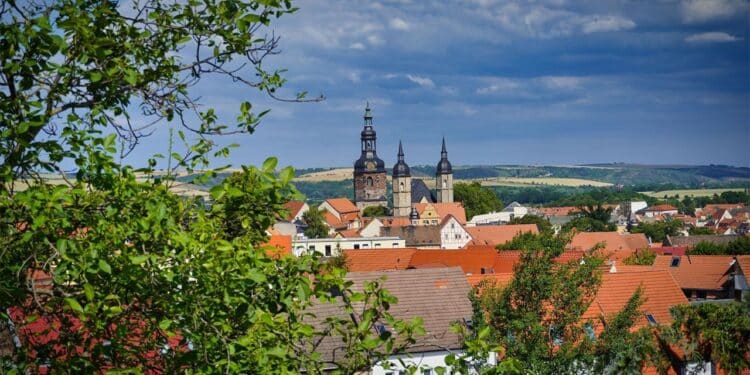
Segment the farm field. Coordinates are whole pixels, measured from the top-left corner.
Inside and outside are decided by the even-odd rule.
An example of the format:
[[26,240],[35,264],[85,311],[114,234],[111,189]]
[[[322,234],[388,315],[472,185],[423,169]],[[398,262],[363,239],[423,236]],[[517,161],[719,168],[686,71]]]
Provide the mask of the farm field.
[[531,186],[545,185],[556,186],[565,186],[578,187],[583,186],[606,187],[613,185],[610,183],[586,179],[572,178],[560,178],[550,177],[528,178],[499,177],[497,178],[476,179],[484,186]]
[[678,195],[681,197],[687,196],[696,197],[704,197],[716,195],[729,191],[745,191],[741,188],[720,188],[718,189],[690,189],[674,190],[656,191],[652,191],[640,192],[643,194],[653,197],[657,198],[661,198],[665,196],[673,196]]

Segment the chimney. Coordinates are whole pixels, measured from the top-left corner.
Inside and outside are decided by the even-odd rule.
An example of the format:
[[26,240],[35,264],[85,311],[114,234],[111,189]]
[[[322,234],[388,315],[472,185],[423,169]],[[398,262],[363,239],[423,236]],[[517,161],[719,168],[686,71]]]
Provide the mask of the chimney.
[[613,260],[611,261],[610,262],[611,266],[609,270],[609,273],[617,273],[616,263],[617,262]]

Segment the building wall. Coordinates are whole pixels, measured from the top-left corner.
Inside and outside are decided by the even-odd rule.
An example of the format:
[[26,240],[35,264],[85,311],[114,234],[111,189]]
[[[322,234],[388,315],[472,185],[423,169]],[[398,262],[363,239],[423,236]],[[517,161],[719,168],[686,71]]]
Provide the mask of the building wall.
[[[380,172],[374,172],[354,173],[354,182],[355,202],[360,209],[362,209],[361,204],[370,201],[377,201],[381,198],[385,199],[386,191],[386,175],[385,171]],[[387,203],[383,199],[382,204]]]
[[359,231],[359,235],[363,237],[376,237],[380,236],[380,229],[384,224],[378,219],[374,219],[366,225]]
[[411,177],[398,177],[393,179],[393,216],[409,216],[411,209]]
[[[450,367],[445,364],[445,357],[453,353],[457,357],[465,355],[465,351],[461,350],[454,350],[452,351],[439,351],[420,353],[413,353],[389,357],[387,361],[390,365],[389,369],[385,369],[382,364],[376,364],[370,371],[370,375],[377,375],[396,374],[397,370],[401,374],[407,373],[401,362],[407,366],[415,366],[420,369],[415,374],[423,374],[425,370],[429,369],[431,374],[436,374],[435,368],[442,367],[446,369],[446,374],[452,374]],[[490,358],[485,362],[491,366],[496,365],[496,359],[494,353],[490,353]]]
[[438,175],[436,178],[436,198],[437,202],[442,203],[448,203],[453,202],[453,174],[447,174],[445,175]]
[[441,237],[441,249],[461,249],[471,240],[471,236],[469,234],[460,224],[456,219],[451,217],[451,219],[445,223],[441,229],[440,235]]
[[395,237],[372,237],[370,238],[325,238],[321,239],[295,238],[292,245],[294,255],[298,256],[306,252],[317,252],[324,256],[336,256],[340,254],[340,250],[361,249],[394,248],[406,248],[405,240]]

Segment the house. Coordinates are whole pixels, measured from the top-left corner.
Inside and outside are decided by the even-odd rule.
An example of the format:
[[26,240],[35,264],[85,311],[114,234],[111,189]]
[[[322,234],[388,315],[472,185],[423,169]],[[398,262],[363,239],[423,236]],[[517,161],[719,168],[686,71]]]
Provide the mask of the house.
[[742,255],[736,257],[735,269],[734,273],[735,295],[735,300],[743,301],[747,294],[750,293],[750,255]]
[[681,247],[685,247],[690,249],[702,242],[706,242],[725,245],[740,237],[737,235],[692,235],[688,236],[667,236],[664,242],[664,246]]
[[499,212],[492,212],[485,214],[475,215],[467,224],[467,226],[489,225],[496,224],[506,223],[515,218],[521,218],[528,214],[529,210],[527,207],[523,206],[517,202],[513,202]]
[[[353,283],[352,287],[353,291],[361,291],[365,282],[379,280],[384,277],[383,286],[392,295],[398,299],[398,303],[391,305],[389,312],[397,319],[408,321],[417,317],[423,318],[423,327],[427,333],[417,338],[417,343],[407,349],[405,353],[388,357],[387,362],[391,364],[386,371],[384,363],[378,363],[365,373],[377,375],[394,374],[405,370],[404,365],[418,367],[421,374],[433,374],[436,367],[445,367],[450,371],[445,362],[446,356],[453,354],[460,355],[464,353],[462,337],[451,329],[452,324],[471,321],[473,311],[468,296],[471,289],[462,271],[456,267],[451,268],[437,268],[368,272],[349,272],[345,278]],[[321,355],[321,360],[330,363],[345,360],[346,344],[334,331],[318,343],[317,350]],[[341,301],[331,303],[315,303],[308,311],[314,315],[306,318],[312,325],[321,327],[325,318],[340,316],[345,319],[350,318],[341,307]],[[385,325],[378,325],[376,329],[387,330],[391,328]],[[327,370],[334,370],[333,366]]]
[[415,225],[439,225],[446,216],[451,215],[462,225],[466,225],[466,217],[465,210],[461,202],[444,202],[442,203],[414,203],[413,206],[416,210],[419,220],[419,222]]
[[574,235],[569,246],[570,250],[589,251],[600,244],[604,245],[599,251],[612,260],[622,260],[633,254],[638,250],[649,248],[649,241],[643,233],[633,234],[622,234],[615,232],[579,232]]
[[734,283],[732,277],[735,259],[731,256],[695,255],[675,256],[657,255],[653,265],[653,269],[668,270],[680,286],[686,297],[692,301],[697,300],[714,300],[734,298]]
[[305,253],[317,252],[326,257],[335,256],[339,255],[341,250],[356,249],[401,248],[406,247],[406,243],[402,238],[390,236],[382,237],[345,237],[339,236],[332,238],[321,238],[315,239],[307,238],[303,236],[294,238],[292,244],[292,251],[294,255],[299,256]]
[[310,207],[306,202],[302,201],[297,201],[293,200],[284,204],[284,209],[289,213],[284,219],[285,221],[295,223],[293,222],[301,221],[304,213],[308,211]]
[[279,233],[285,235],[294,236],[303,233],[307,226],[302,219],[304,213],[310,209],[309,205],[305,202],[292,200],[284,204],[284,208],[287,213],[286,217],[282,217],[273,225],[273,229]]
[[473,239],[467,230],[454,216],[449,214],[449,215],[445,217],[440,225],[440,249],[458,249],[462,248]]
[[412,224],[410,217],[378,217],[374,218],[363,218],[363,226],[358,232],[361,237],[372,237],[379,236],[382,227],[395,227],[408,226]]
[[353,202],[346,198],[332,198],[324,201],[318,208],[319,210],[324,211],[323,216],[326,223],[331,228],[330,233],[332,234],[337,231],[348,229],[359,229],[361,226],[361,219],[360,212],[356,205]]
[[428,268],[460,267],[465,274],[487,274],[508,272],[512,272],[514,264],[518,262],[519,258],[513,254],[510,256],[505,256],[499,255],[498,251],[491,247],[485,246],[481,247],[477,247],[455,250],[423,250],[415,252],[410,263],[410,267],[419,269]]
[[529,233],[538,234],[539,232],[536,224],[520,224],[516,225],[483,225],[466,228],[472,238],[471,245],[484,245],[495,246],[500,244],[504,244],[512,240],[516,236],[523,233]]
[[649,218],[652,218],[660,216],[670,216],[678,214],[678,210],[676,207],[666,204],[661,204],[663,205],[658,205],[645,208],[635,212]]

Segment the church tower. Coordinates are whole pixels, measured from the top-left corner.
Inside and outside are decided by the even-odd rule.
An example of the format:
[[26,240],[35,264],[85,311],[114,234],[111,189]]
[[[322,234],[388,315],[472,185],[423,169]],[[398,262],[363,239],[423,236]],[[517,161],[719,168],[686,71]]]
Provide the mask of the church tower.
[[441,158],[436,169],[436,187],[437,203],[448,203],[453,202],[453,182],[452,165],[448,160],[446,147],[444,137],[442,143]]
[[386,172],[383,160],[377,157],[376,148],[376,133],[373,128],[372,121],[373,117],[368,103],[365,110],[364,119],[364,128],[361,133],[361,154],[354,164],[353,181],[354,179],[354,199],[358,208],[362,211],[365,207],[378,205],[383,206],[387,206],[386,193]]
[[405,162],[403,148],[401,142],[399,142],[398,160],[393,169],[392,177],[393,199],[393,216],[402,217],[410,216],[411,208],[411,181],[410,168]]

